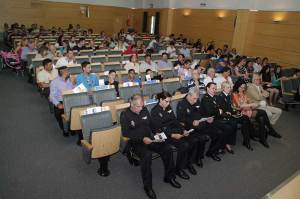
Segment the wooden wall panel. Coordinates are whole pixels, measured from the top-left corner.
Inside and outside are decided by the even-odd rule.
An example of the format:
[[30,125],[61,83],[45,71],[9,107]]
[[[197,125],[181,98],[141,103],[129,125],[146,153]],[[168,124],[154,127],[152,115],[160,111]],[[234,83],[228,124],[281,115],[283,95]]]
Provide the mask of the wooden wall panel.
[[[127,28],[126,22],[129,15],[133,15],[133,9],[115,7],[103,6],[89,5],[90,9],[90,18],[86,17],[80,13],[80,4],[67,3],[47,2],[40,2],[34,3],[30,0],[16,0],[12,1],[8,0],[4,0],[3,5],[4,5],[0,10],[1,13],[0,22],[2,24],[6,22],[10,24],[16,22],[27,25],[34,23],[48,27],[56,26],[67,27],[69,23],[75,24],[79,24],[83,27],[87,28],[92,27],[95,31],[99,32],[103,30],[110,34],[118,32],[120,28]],[[1,26],[1,31],[3,28]]]
[[[245,54],[253,56],[264,56],[268,57],[272,62],[276,62],[284,66],[299,66],[300,64],[300,12],[274,12],[260,11],[258,12],[251,13],[251,19],[249,23],[252,27],[249,31],[247,37],[245,49]],[[283,19],[279,22],[274,22],[273,19]]]
[[[214,40],[219,47],[226,43],[231,46],[234,29],[234,22],[236,15],[236,11],[228,10],[213,10],[191,9],[174,9],[173,26],[173,33],[177,34],[181,33],[195,40],[201,38],[205,42],[209,41]],[[189,16],[184,16],[184,14],[187,15]]]

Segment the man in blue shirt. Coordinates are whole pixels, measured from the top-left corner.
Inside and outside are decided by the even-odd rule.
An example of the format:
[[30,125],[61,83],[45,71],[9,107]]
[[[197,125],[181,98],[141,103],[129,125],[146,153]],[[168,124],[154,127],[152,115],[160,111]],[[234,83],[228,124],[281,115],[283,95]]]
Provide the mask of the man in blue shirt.
[[64,113],[64,109],[62,91],[69,90],[73,89],[73,86],[69,78],[69,72],[67,67],[65,66],[61,66],[63,67],[58,68],[58,72],[59,76],[52,81],[51,80],[50,87],[50,93],[49,98],[52,103],[53,103],[54,107],[54,114],[59,126],[63,132],[64,137],[65,136],[69,136],[68,132],[65,132],[63,125],[62,116],[60,116]]
[[123,79],[124,84],[126,82],[132,82],[140,84],[141,83],[141,79],[137,78],[136,79],[136,74],[134,69],[130,69],[129,71],[128,69],[128,76]]
[[77,76],[76,82],[77,86],[81,84],[81,83],[88,89],[86,90],[91,90],[93,87],[98,86],[99,86],[99,82],[98,78],[95,74],[91,74],[91,66],[90,62],[85,61],[81,64],[83,72]]

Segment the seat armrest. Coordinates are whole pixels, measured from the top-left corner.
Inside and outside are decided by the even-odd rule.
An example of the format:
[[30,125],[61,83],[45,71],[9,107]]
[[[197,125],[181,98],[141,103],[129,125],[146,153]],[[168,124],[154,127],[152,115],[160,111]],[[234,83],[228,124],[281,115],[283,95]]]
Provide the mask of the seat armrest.
[[89,151],[90,151],[94,148],[93,147],[87,140],[81,140],[81,142],[82,146],[88,150]]

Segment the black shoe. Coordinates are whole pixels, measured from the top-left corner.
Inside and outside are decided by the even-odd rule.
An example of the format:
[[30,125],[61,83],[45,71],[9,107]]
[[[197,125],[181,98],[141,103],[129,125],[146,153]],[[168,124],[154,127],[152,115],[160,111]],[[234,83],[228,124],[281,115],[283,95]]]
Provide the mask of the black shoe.
[[66,137],[70,136],[69,135],[69,133],[67,132],[63,132],[63,136]]
[[221,161],[221,158],[219,157],[215,154],[207,154],[206,156],[213,159],[215,161]]
[[247,142],[243,142],[243,146],[245,146],[248,150],[253,151],[253,149],[248,141],[248,144]]
[[252,140],[259,142],[259,138],[255,137],[251,137]]
[[216,153],[219,155],[224,155],[225,154],[225,150],[221,149]]
[[97,172],[100,176],[105,177],[106,177],[110,175],[110,171],[107,169],[100,168],[100,170],[99,168]]
[[147,196],[151,199],[156,199],[156,195],[153,189],[151,188],[144,187],[144,190]]
[[274,130],[270,130],[269,135],[275,137],[276,138],[280,138],[278,139],[282,138],[282,136]]
[[190,164],[187,166],[188,171],[193,175],[196,175],[197,173],[197,172],[193,166],[194,165]]
[[226,148],[226,151],[231,154],[234,154],[234,152],[231,148],[230,150]]
[[268,143],[266,142],[268,141],[260,141],[260,142],[265,148],[269,148],[270,147]]
[[77,135],[76,134],[74,131],[70,131],[70,135],[73,136]]
[[164,180],[165,183],[168,183],[173,187],[178,189],[181,188],[181,184],[178,182],[177,182],[175,178],[173,178],[169,180],[165,179]]
[[199,160],[196,164],[198,167],[203,168],[203,163],[202,159],[199,159]]
[[176,171],[176,175],[183,179],[187,180],[191,178],[189,176],[184,170],[180,169]]

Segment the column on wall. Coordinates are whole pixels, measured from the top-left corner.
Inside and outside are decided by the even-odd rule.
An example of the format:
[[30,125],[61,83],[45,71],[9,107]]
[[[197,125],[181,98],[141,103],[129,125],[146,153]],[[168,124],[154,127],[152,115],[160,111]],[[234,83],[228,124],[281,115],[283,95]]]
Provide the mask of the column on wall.
[[250,11],[248,10],[238,10],[237,13],[236,19],[235,26],[232,43],[232,48],[236,48],[237,50],[240,54],[244,54],[245,53],[245,49],[248,31],[249,31],[249,27]]

